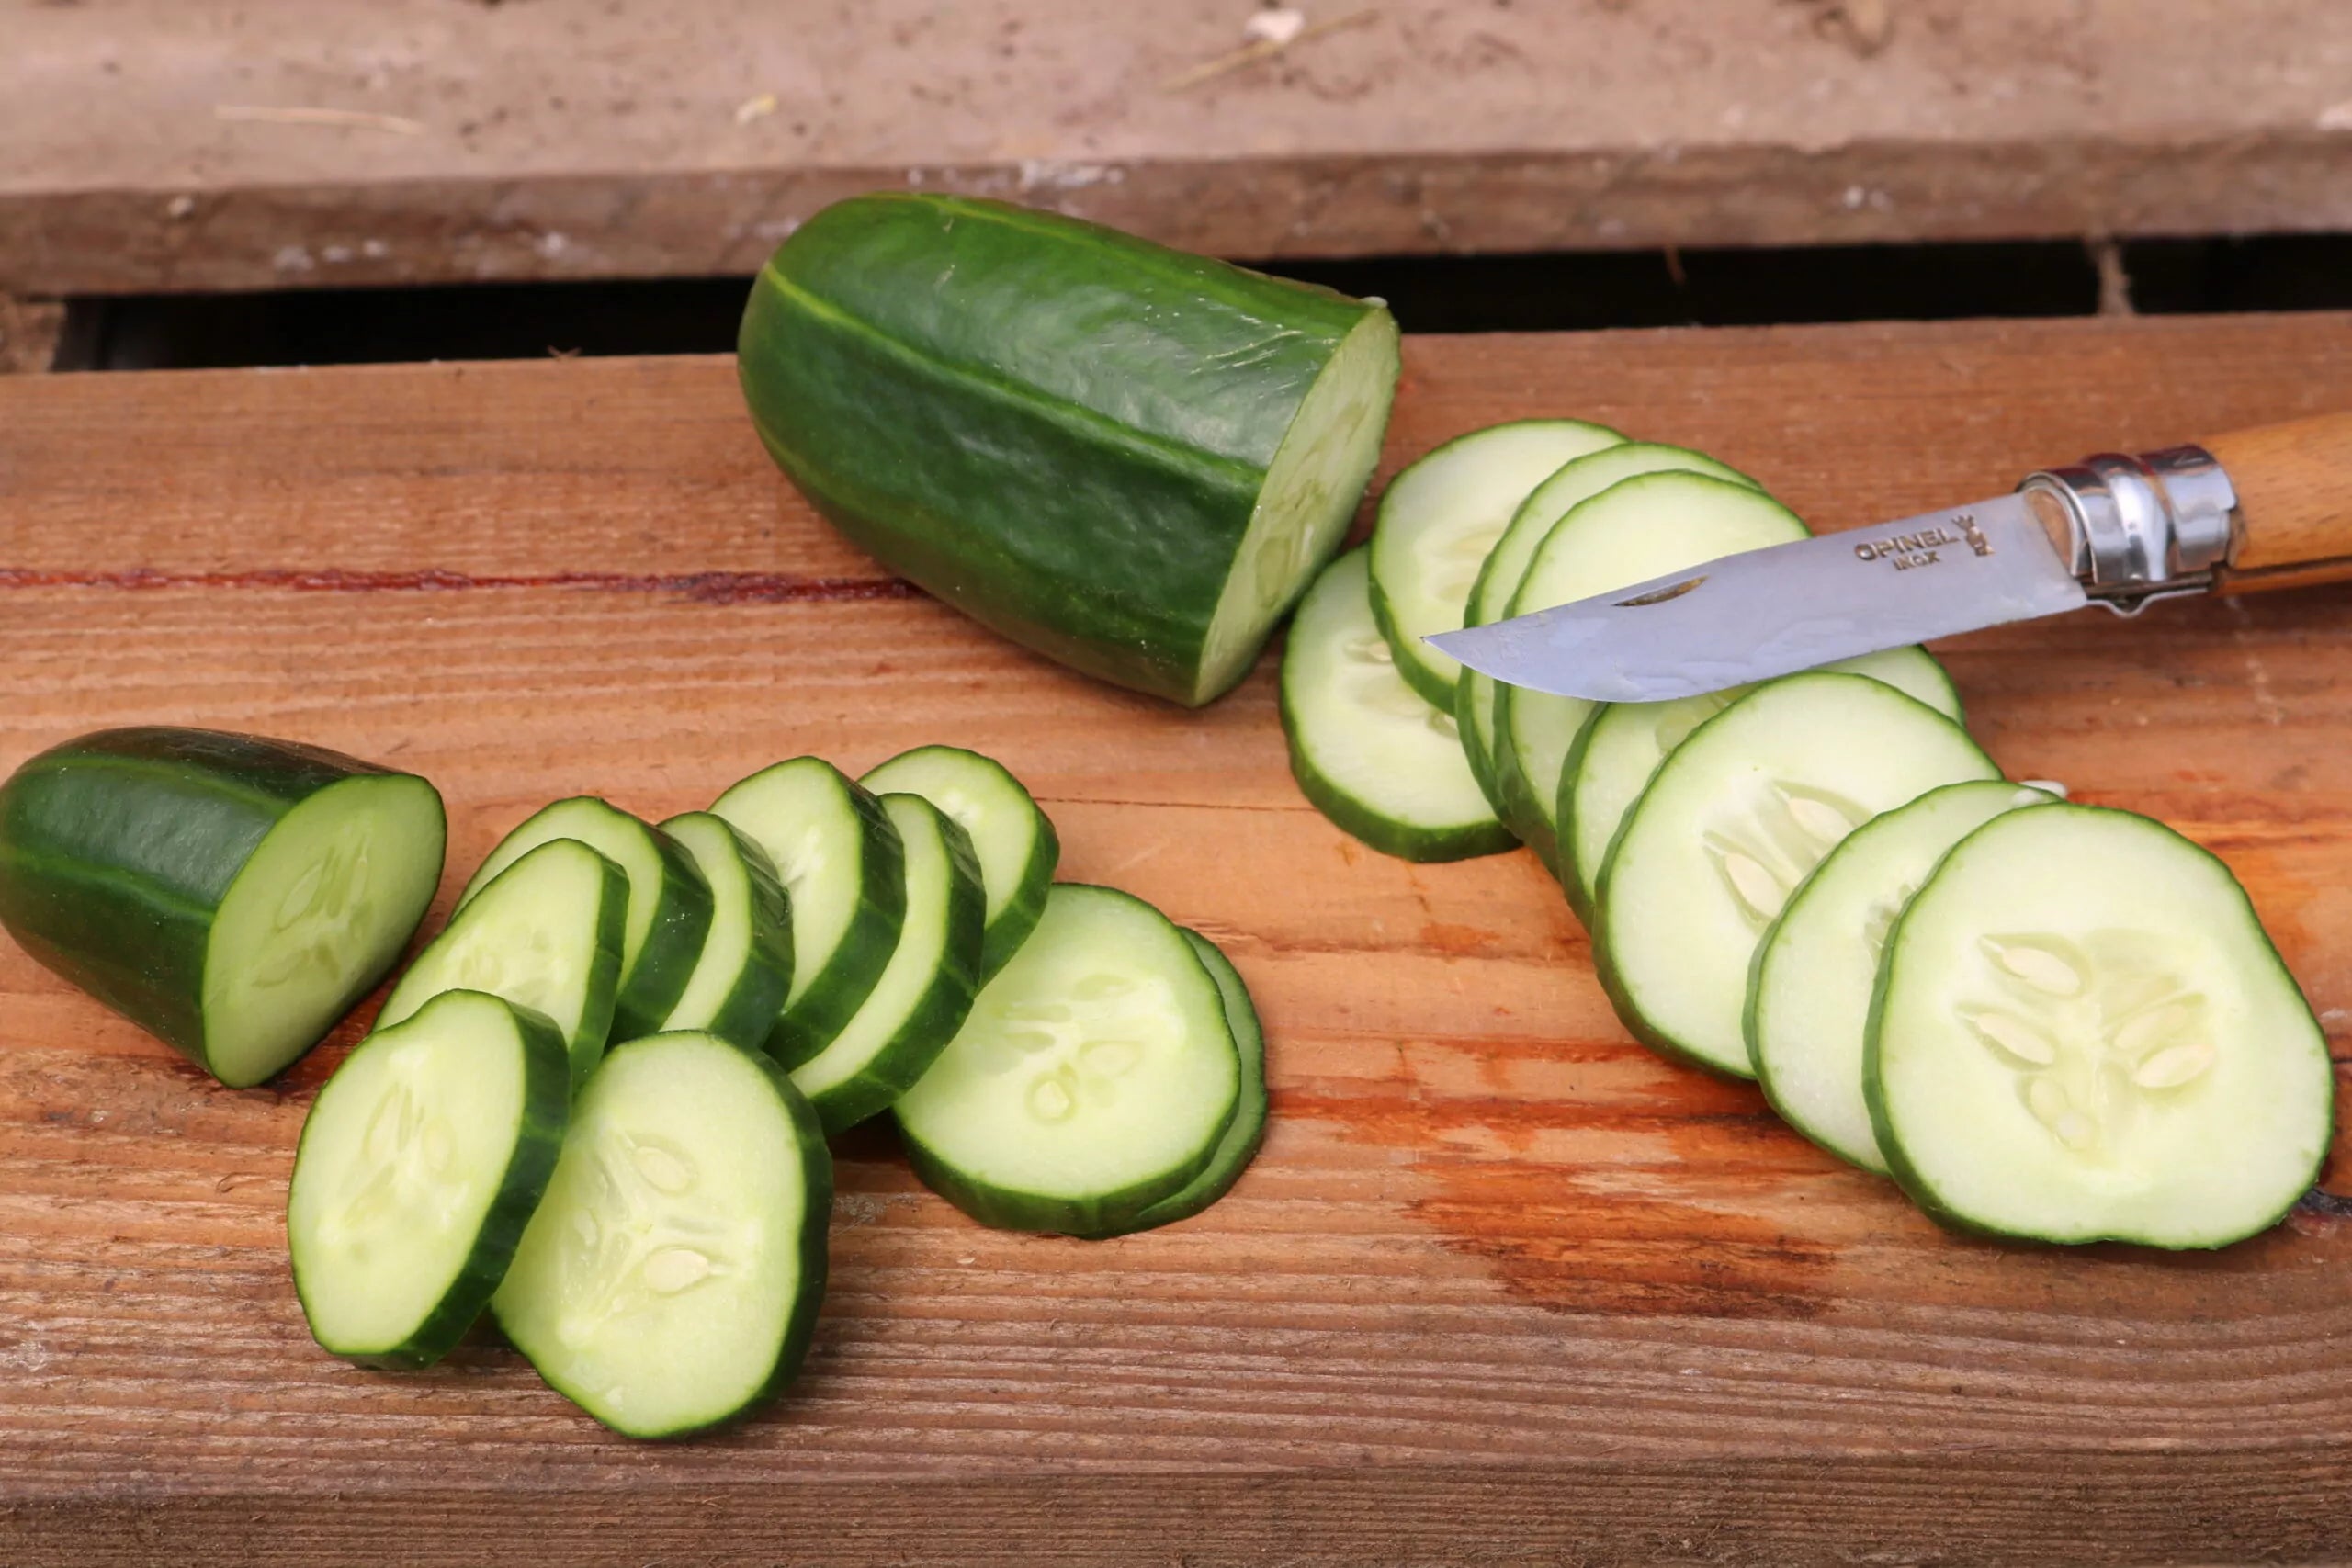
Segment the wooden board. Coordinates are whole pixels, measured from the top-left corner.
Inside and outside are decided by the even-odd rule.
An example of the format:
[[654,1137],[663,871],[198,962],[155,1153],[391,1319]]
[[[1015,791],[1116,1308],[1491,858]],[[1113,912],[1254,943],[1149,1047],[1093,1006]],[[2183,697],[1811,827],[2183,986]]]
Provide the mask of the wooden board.
[[[2008,1247],[1953,1237],[1777,1125],[1755,1091],[1667,1066],[1626,1041],[1557,895],[1525,854],[1420,869],[1361,850],[1306,808],[1287,777],[1268,671],[1199,715],[1108,691],[1008,648],[847,549],[774,475],[746,427],[722,359],[26,378],[0,386],[0,765],[99,724],[170,719],[295,736],[419,768],[442,784],[455,826],[447,895],[501,831],[553,795],[592,788],[648,815],[693,807],[757,764],[811,749],[854,769],[926,739],[981,747],[1030,780],[1063,829],[1067,875],[1127,886],[1224,942],[1260,998],[1271,1035],[1272,1137],[1237,1193],[1195,1223],[1107,1245],[985,1232],[921,1189],[883,1132],[842,1140],[831,1293],[807,1376],[780,1410],[720,1438],[650,1449],[606,1436],[490,1341],[412,1377],[348,1369],[310,1345],[285,1270],[280,1211],[296,1129],[340,1044],[263,1090],[224,1091],[0,943],[0,1562],[463,1564],[526,1552],[565,1562],[1083,1564],[2309,1561],[2352,1554],[2352,1227],[2317,1199],[2273,1235],[2214,1257]],[[2352,404],[2352,318],[2332,317],[1412,340],[1386,466],[1490,420],[1568,412],[1720,453],[1832,526],[1996,491],[2034,463]],[[2007,768],[2176,821],[2237,867],[2342,1050],[2352,1010],[2352,592],[2325,590],[2001,630],[1949,648],[1976,730]]]
[[470,279],[750,273],[796,222],[830,199],[878,186],[944,186],[1051,205],[1219,254],[1261,258],[1457,251],[2218,232],[2352,227],[2352,10],[2333,0],[2154,0],[2054,6],[2039,0],[1614,0],[1580,4],[1318,1],[1305,7],[1311,30],[1282,54],[1182,84],[1240,48],[1250,0],[1104,6],[1091,0],[901,0],[778,8],[761,0],[385,0],[357,7],[290,0],[12,0],[0,49],[0,290],[57,295]]

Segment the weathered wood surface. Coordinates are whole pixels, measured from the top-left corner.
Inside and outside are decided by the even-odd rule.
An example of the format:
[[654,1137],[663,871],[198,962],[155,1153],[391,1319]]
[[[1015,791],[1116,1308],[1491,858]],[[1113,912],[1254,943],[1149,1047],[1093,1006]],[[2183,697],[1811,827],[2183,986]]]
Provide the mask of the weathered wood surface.
[[[1264,1154],[1232,1197],[1195,1222],[1107,1245],[988,1233],[921,1190],[882,1132],[842,1140],[831,1296],[807,1377],[777,1411],[720,1438],[650,1449],[605,1436],[490,1341],[418,1376],[353,1371],[309,1344],[285,1270],[280,1207],[300,1117],[341,1050],[322,1049],[274,1089],[225,1091],[0,943],[0,1562],[478,1563],[523,1551],[566,1562],[1087,1564],[2310,1561],[2352,1555],[2352,1227],[2324,1200],[2254,1243],[2209,1258],[2012,1247],[1954,1237],[1777,1125],[1755,1091],[1664,1065],[1613,1023],[1563,902],[1525,854],[1419,869],[1359,849],[1311,812],[1287,779],[1269,670],[1200,715],[1107,691],[1016,651],[876,571],[775,479],[743,423],[724,360],[28,378],[0,389],[0,767],[87,727],[153,719],[254,728],[400,761],[438,781],[453,812],[450,891],[499,832],[553,795],[593,788],[649,815],[691,807],[757,764],[811,749],[855,769],[924,739],[981,747],[1030,780],[1063,828],[1066,874],[1128,886],[1226,942],[1265,1010],[1275,1121]],[[1557,411],[1714,450],[1833,526],[1997,490],[2034,463],[2352,406],[2352,319],[2331,317],[1413,340],[1387,465],[1484,421]],[[1976,728],[2006,767],[2176,821],[2237,867],[2340,1046],[2352,1023],[2352,591],[2324,589],[2006,629],[1948,649]]]
[[797,221],[830,199],[877,186],[945,186],[1052,205],[1223,255],[1260,256],[2352,228],[2352,10],[2335,0],[2153,0],[2058,6],[2033,0],[1625,0],[1306,6],[1311,30],[1281,55],[1177,85],[1241,46],[1249,0],[1106,6],[1089,0],[876,0],[873,5],[776,6],[759,0],[383,0],[360,7],[288,0],[0,0],[0,289],[59,295],[464,279],[749,273]]

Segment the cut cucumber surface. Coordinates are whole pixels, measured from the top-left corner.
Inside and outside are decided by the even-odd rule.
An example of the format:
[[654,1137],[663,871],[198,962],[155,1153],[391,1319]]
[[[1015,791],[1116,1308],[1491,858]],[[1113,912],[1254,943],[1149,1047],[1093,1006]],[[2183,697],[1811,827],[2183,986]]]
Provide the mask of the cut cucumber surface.
[[998,761],[980,754],[952,746],[928,745],[899,754],[869,772],[859,783],[876,795],[895,792],[921,795],[947,814],[967,834],[980,867],[987,896],[987,933],[980,968],[982,983],[1003,966],[1035,927],[1058,861],[1059,841],[1051,822],[1021,782]]
[[1240,1101],[1242,1071],[1217,985],[1181,929],[1143,901],[1105,887],[1058,884],[1032,938],[978,997],[962,1031],[894,1110],[913,1167],[924,1182],[974,1219],[1006,1228],[1092,1235],[1125,1228],[1151,1205],[1181,1190],[1211,1164]]
[[232,1088],[270,1078],[311,1046],[388,972],[425,914],[442,870],[447,828],[440,796],[426,781],[309,746],[212,731],[146,727],[90,734],[36,755],[0,785],[0,921],[34,959],[168,1043]]
[[1477,430],[1435,448],[1392,479],[1382,498],[1370,551],[1374,612],[1405,680],[1423,699],[1451,714],[1460,664],[1421,640],[1427,635],[1461,628],[1467,601],[1484,561],[1524,497],[1564,464],[1624,441],[1617,432],[1575,420],[1529,420]]
[[2010,810],[2050,804],[2054,796],[2017,784],[1987,781],[1945,785],[1867,822],[1844,840],[1795,890],[1759,945],[1751,977],[1745,1023],[1752,1066],[1770,1102],[1792,1127],[1833,1154],[1868,1170],[1886,1171],[1863,1092],[1863,1068],[1870,1009],[1882,953],[1894,920],[1950,848],[1987,821]]
[[[1807,536],[1796,514],[1752,486],[1692,472],[1668,470],[1627,478],[1571,508],[1539,545],[1508,609],[1511,616],[1566,604],[1727,555]],[[1508,825],[1556,872],[1559,868],[1555,816],[1560,776],[1577,736],[1599,705],[1582,699],[1500,685],[1496,696],[1497,767]]]
[[[1701,724],[1754,687],[1739,686],[1667,703],[1603,705],[1580,731],[1562,772],[1555,818],[1558,826],[1559,877],[1573,909],[1589,926],[1600,868],[1623,818],[1664,758]],[[1823,667],[1826,671],[1870,676],[1895,687],[1956,721],[1962,716],[1958,694],[1942,667],[1922,649],[1910,647],[1860,656]]]
[[769,1051],[789,1070],[823,1049],[857,1012],[880,979],[896,946],[905,909],[904,858],[897,831],[875,797],[821,759],[806,756],[773,765],[729,788],[710,809],[743,832],[768,854],[790,898],[794,958],[791,991],[769,1041]]
[[2234,877],[2218,859],[2161,824],[2123,811],[2057,803],[2002,815],[1960,841],[1905,909],[1890,939],[1872,1012],[1866,1081],[1875,1128],[1897,1181],[1928,1212],[1951,1224],[2007,1235],[2064,1243],[2112,1239],[2175,1248],[2222,1247],[2268,1228],[2314,1183],[2331,1140],[2334,1085],[2324,1035]]
[[985,897],[980,865],[961,826],[927,800],[911,794],[889,794],[880,798],[904,848],[906,914],[897,945],[880,979],[855,1015],[820,1053],[790,1072],[794,1084],[808,1100],[828,1134],[852,1126],[886,1109],[922,1077],[963,1024],[978,988],[985,927]]
[[1281,675],[1281,710],[1295,777],[1310,802],[1343,830],[1381,852],[1420,862],[1450,861],[1506,851],[1515,842],[1495,816],[1470,772],[1453,717],[1424,701],[1403,680],[1369,610],[1366,550],[1357,549],[1333,563],[1311,589],[1288,633]]
[[1753,1077],[1742,1026],[1750,965],[1761,936],[1798,883],[1854,828],[1941,784],[2001,776],[1962,727],[1892,686],[1856,674],[1804,673],[1764,682],[1704,723],[1665,760],[1626,821],[1602,871],[1593,945],[1599,976],[1627,1028],[1652,1047],[1731,1076]]
[[623,1039],[655,1031],[677,1003],[698,963],[711,918],[711,890],[685,851],[651,826],[596,797],[580,796],[550,803],[509,832],[485,859],[457,900],[458,910],[523,854],[557,839],[571,839],[588,845],[622,868],[628,884],[620,978],[611,1034]]
[[706,1428],[753,1410],[791,1381],[804,1358],[825,1288],[832,1162],[812,1111],[769,1058],[705,1032],[653,1034],[617,1045],[575,1106],[552,1179],[492,1303],[500,1327],[548,1384],[607,1426],[632,1438],[669,1438]]
[[1197,1215],[1227,1194],[1254,1157],[1263,1139],[1268,1110],[1262,1028],[1245,984],[1231,962],[1211,941],[1188,928],[1180,928],[1217,985],[1242,1068],[1241,1091],[1235,1115],[1207,1166],[1182,1189],[1145,1209],[1121,1230],[1098,1233],[1098,1239],[1151,1229]]
[[375,1027],[386,1028],[413,1015],[436,995],[461,989],[486,992],[546,1017],[565,1039],[574,1090],[586,1081],[603,1055],[612,1031],[629,885],[621,866],[578,840],[560,838],[529,851],[496,876],[457,913],[401,976],[385,1003]]
[[[1630,441],[1571,460],[1537,486],[1517,508],[1483,565],[1465,609],[1464,625],[1477,627],[1505,618],[1535,552],[1555,525],[1579,503],[1624,479],[1653,472],[1689,471],[1758,489],[1751,479],[1703,455],[1672,446]],[[1534,813],[1530,807],[1510,807],[1516,780],[1505,774],[1496,752],[1496,706],[1499,684],[1491,677],[1465,668],[1461,676],[1455,714],[1474,768],[1502,816],[1521,820]]]
[[684,989],[661,1027],[662,1032],[706,1031],[747,1047],[763,1048],[789,992],[793,964],[789,901],[764,851],[724,819],[704,811],[672,818],[660,829],[691,856],[712,894],[712,917],[699,960]]
[[368,1364],[414,1367],[432,1364],[457,1344],[491,1299],[549,1180],[563,1137],[570,1099],[568,1055],[562,1040],[547,1020],[478,991],[451,991],[435,997],[407,1021],[368,1035],[322,1088],[304,1123],[288,1190],[288,1235],[295,1286],[313,1337],[331,1353]]

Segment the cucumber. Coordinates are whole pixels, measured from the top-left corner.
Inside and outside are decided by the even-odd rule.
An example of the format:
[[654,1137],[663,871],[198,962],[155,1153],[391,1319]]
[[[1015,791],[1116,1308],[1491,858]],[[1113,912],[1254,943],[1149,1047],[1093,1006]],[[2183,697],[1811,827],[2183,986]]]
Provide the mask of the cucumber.
[[388,972],[425,914],[441,874],[447,825],[440,796],[426,781],[315,748],[266,739],[185,728],[141,728],[92,733],[29,759],[0,786],[0,921],[32,958],[160,1038],[231,1088],[269,1079],[311,1046]]
[[1236,1112],[1209,1163],[1184,1188],[1142,1211],[1121,1230],[1096,1233],[1096,1240],[1155,1228],[1197,1215],[1227,1193],[1254,1157],[1262,1141],[1268,1111],[1261,1025],[1241,976],[1220,949],[1196,931],[1180,928],[1219,987],[1227,1022],[1240,1057],[1242,1070],[1241,1095]]
[[548,1019],[565,1040],[574,1092],[586,1081],[603,1055],[612,1031],[622,957],[629,882],[620,865],[578,840],[558,838],[526,852],[464,905],[400,978],[379,1014],[376,1028],[388,1028],[414,1014],[435,997],[458,988],[486,992]]
[[1852,674],[1812,672],[1763,682],[1704,723],[1663,761],[1621,830],[1601,873],[1593,947],[1600,978],[1629,1031],[1651,1047],[1733,1077],[1753,1077],[1742,1026],[1750,965],[1760,938],[1792,888],[1844,837],[1865,821],[1942,784],[2001,775],[1961,726],[1889,684]]
[[691,856],[712,894],[713,914],[700,957],[684,990],[660,1027],[662,1032],[705,1031],[747,1047],[763,1048],[789,992],[793,965],[789,900],[764,851],[723,819],[705,811],[671,818],[659,829]]
[[2315,1182],[2331,1142],[2334,1085],[2325,1036],[2234,877],[2218,859],[2162,824],[2126,812],[2060,803],[2000,815],[1957,844],[1906,908],[1889,940],[1871,1010],[1864,1083],[1874,1128],[1896,1181],[1933,1216],[1968,1229],[2052,1242],[2125,1241],[2168,1248],[2219,1247],[2268,1228]]
[[1242,1071],[1217,985],[1178,926],[1143,901],[1105,887],[1057,884],[1032,938],[978,997],[962,1031],[894,1109],[913,1168],[925,1183],[967,1214],[994,1226],[1087,1235],[1125,1228],[1153,1204],[1182,1190],[1210,1165],[1240,1103]]
[[662,1033],[618,1044],[576,1103],[553,1176],[492,1303],[498,1325],[549,1385],[611,1428],[635,1438],[669,1438],[700,1430],[747,1414],[782,1390],[802,1364],[825,1288],[833,1166],[813,1112],[770,1058],[705,1032]]
[[790,900],[794,957],[790,992],[768,1040],[768,1050],[789,1070],[823,1050],[857,1012],[879,981],[896,946],[906,907],[904,857],[897,830],[876,798],[820,758],[803,757],[773,765],[730,786],[710,809],[746,835],[769,856]]
[[1404,679],[1427,702],[1452,714],[1459,663],[1420,639],[1429,635],[1461,628],[1467,600],[1484,561],[1523,498],[1563,464],[1624,441],[1614,430],[1580,421],[1546,418],[1505,423],[1469,433],[1429,452],[1390,480],[1379,505],[1370,558],[1372,608]]
[[584,843],[623,868],[628,882],[619,987],[612,1026],[613,1038],[624,1039],[656,1031],[675,1006],[697,965],[711,919],[711,889],[685,850],[644,822],[596,797],[578,796],[549,804],[508,833],[484,860],[458,898],[458,910],[521,856],[546,842],[567,838]]
[[[1664,757],[1701,724],[1753,687],[1740,686],[1666,703],[1602,705],[1579,733],[1561,773],[1555,819],[1558,825],[1559,878],[1573,909],[1589,927],[1600,871],[1619,827]],[[1865,655],[1822,667],[1828,671],[1871,676],[1896,687],[1957,721],[1962,716],[1958,694],[1942,667],[1921,648],[1910,647]]]
[[[1539,545],[1508,609],[1511,616],[1572,602],[1725,555],[1804,536],[1808,531],[1796,515],[1753,486],[1688,471],[1668,470],[1625,479],[1568,510]],[[1561,868],[1555,818],[1561,775],[1578,733],[1599,705],[1583,699],[1504,686],[1496,693],[1497,770],[1501,781],[1507,823],[1556,874]]]
[[837,203],[807,220],[774,255],[753,286],[738,340],[740,378],[756,426],[775,461],[848,536],[888,567],[1007,637],[1089,674],[1191,705],[1212,700],[1245,675],[1272,628],[1340,541],[1376,460],[1398,369],[1398,331],[1384,307],[1242,270],[1050,213],[945,195],[884,193]]
[[[1569,461],[1537,486],[1517,508],[1481,569],[1465,608],[1464,626],[1484,626],[1507,617],[1532,558],[1556,524],[1578,504],[1623,479],[1652,472],[1688,471],[1760,490],[1750,478],[1700,453],[1667,445],[1628,441]],[[1505,820],[1524,821],[1538,814],[1514,771],[1505,771],[1510,756],[1497,747],[1497,707],[1501,684],[1482,672],[1465,669],[1461,677],[1456,716],[1474,770]]]
[[430,1366],[455,1346],[488,1303],[549,1179],[562,1141],[571,1097],[566,1043],[547,1019],[477,991],[442,992],[403,1022],[376,1032],[359,1044],[320,1092],[303,1124],[288,1189],[287,1229],[295,1287],[313,1338],[329,1352],[364,1364],[397,1367]]
[[791,1071],[792,1081],[808,1100],[826,1133],[841,1132],[885,1109],[925,1073],[965,1021],[976,994],[985,931],[985,897],[979,863],[961,826],[919,795],[893,794],[881,796],[881,805],[897,829],[904,850],[906,914],[895,949],[879,981],[855,1015],[820,1052]]
[[972,751],[945,745],[927,745],[894,756],[865,775],[860,785],[878,795],[895,792],[922,795],[948,815],[967,833],[979,865],[987,898],[987,929],[978,975],[982,984],[1003,967],[1035,926],[1058,862],[1059,841],[1052,823],[1019,780],[998,761]]
[[1310,802],[1343,830],[1381,852],[1420,862],[1453,860],[1507,851],[1515,842],[1495,816],[1472,775],[1452,716],[1432,706],[1407,684],[1372,615],[1368,596],[1368,551],[1359,548],[1333,562],[1311,588],[1290,628],[1282,665],[1281,710],[1295,777]]
[[1894,921],[1951,847],[1987,821],[2009,810],[2048,804],[2053,797],[2039,790],[2004,782],[1973,782],[1939,787],[1866,823],[1843,840],[1796,889],[1760,942],[1752,971],[1744,1024],[1752,1066],[1769,1101],[1792,1127],[1826,1150],[1863,1168],[1883,1173],[1887,1166],[1872,1128],[1861,1084],[1869,1013],[1882,953]]

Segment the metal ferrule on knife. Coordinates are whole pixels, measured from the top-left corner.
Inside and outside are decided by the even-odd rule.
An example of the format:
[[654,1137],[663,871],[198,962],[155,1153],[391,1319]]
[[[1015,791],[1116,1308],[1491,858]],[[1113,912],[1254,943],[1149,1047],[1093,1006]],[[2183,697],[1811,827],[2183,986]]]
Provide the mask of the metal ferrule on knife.
[[2019,484],[2019,492],[2091,599],[2120,615],[2134,615],[2154,600],[2210,591],[2230,558],[2242,528],[2237,494],[2220,463],[2204,447],[2184,445],[2135,456],[2112,453],[2090,455],[2078,464],[2037,471]]

